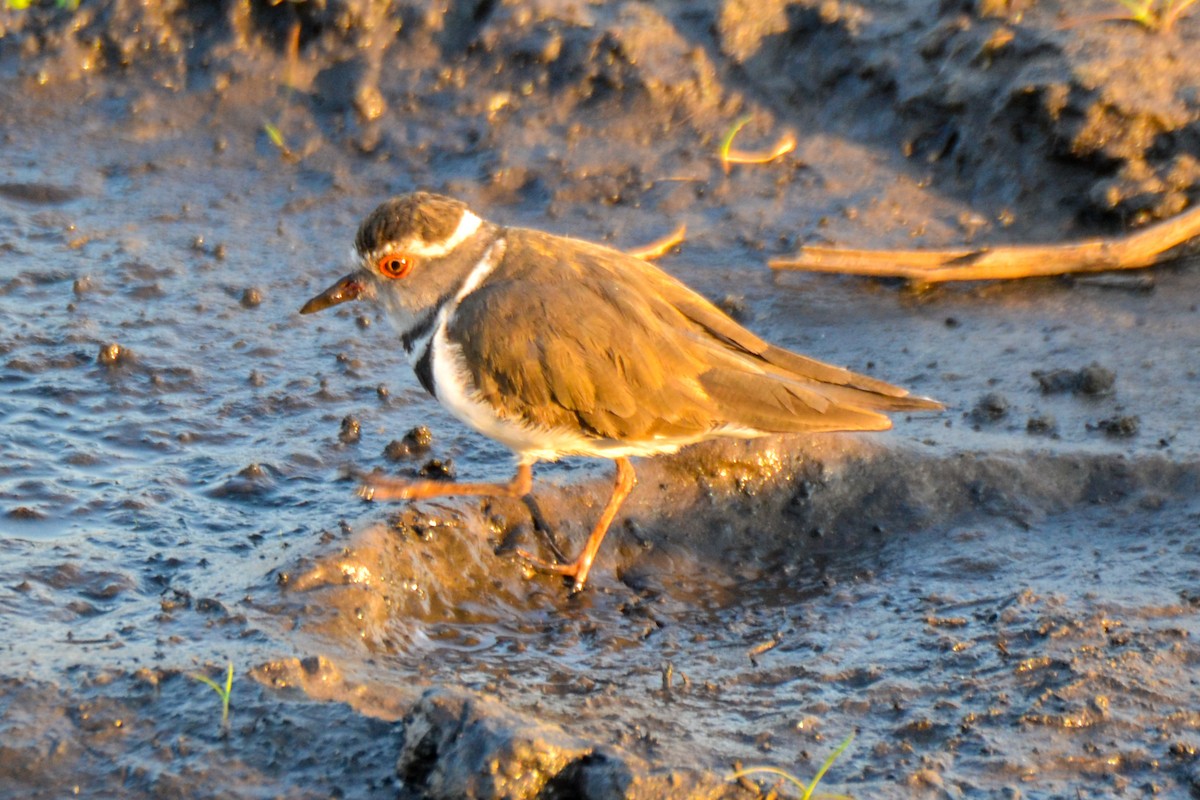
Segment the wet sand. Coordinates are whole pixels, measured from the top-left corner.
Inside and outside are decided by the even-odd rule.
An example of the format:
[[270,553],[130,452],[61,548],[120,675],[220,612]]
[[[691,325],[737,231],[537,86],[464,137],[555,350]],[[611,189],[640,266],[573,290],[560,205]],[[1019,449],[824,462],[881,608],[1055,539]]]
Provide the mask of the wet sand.
[[[413,4],[180,5],[174,12],[86,1],[79,10],[0,11],[0,421],[0,609],[0,794],[16,797],[465,797],[755,796],[754,786],[722,781],[733,763],[778,765],[807,780],[850,732],[856,735],[821,787],[857,797],[1181,797],[1197,791],[1200,437],[1192,424],[1198,380],[1200,276],[1194,257],[1133,276],[943,287],[921,293],[891,282],[771,273],[764,263],[807,242],[890,247],[1062,239],[1108,232],[1169,215],[1196,198],[1196,18],[1163,37],[1111,22],[1060,28],[1062,15],[1110,10],[1110,3],[928,9],[913,2],[866,9],[848,4],[447,4],[444,14]],[[658,262],[774,342],[945,400],[946,413],[901,417],[887,434],[783,438],[704,446],[638,465],[639,481],[581,596],[526,568],[513,550],[542,547],[522,503],[454,501],[385,506],[356,501],[352,469],[413,474],[435,458],[466,479],[506,479],[512,463],[502,447],[466,431],[419,389],[387,323],[364,305],[303,319],[297,307],[345,270],[355,224],[384,197],[420,187],[460,196],[489,218],[633,248],[688,223],[684,246]],[[538,467],[537,503],[568,552],[579,545],[610,488],[607,464],[576,461]],[[727,128],[748,112],[745,147],[768,146],[790,129],[798,149],[777,163],[722,170],[714,155]],[[219,697],[189,674],[221,678],[227,661],[236,667],[229,731],[221,732]],[[421,424],[433,432],[429,450],[389,458],[387,446]]]

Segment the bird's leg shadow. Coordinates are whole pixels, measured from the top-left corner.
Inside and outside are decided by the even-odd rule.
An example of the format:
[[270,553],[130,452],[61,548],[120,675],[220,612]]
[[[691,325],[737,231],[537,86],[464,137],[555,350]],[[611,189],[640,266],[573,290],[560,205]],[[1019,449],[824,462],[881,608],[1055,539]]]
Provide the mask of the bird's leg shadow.
[[555,540],[552,529],[546,521],[534,496],[530,494],[524,497],[523,501],[529,510],[534,530],[551,551],[558,562],[564,564],[572,561],[562,551]]
[[[569,563],[570,559],[565,555],[555,540],[553,529],[546,520],[536,500],[531,493],[521,498],[529,514],[533,530],[537,536],[551,552],[558,563]],[[495,550],[497,555],[512,553],[520,550],[520,539],[526,527],[523,522],[508,528],[505,532],[502,540]]]

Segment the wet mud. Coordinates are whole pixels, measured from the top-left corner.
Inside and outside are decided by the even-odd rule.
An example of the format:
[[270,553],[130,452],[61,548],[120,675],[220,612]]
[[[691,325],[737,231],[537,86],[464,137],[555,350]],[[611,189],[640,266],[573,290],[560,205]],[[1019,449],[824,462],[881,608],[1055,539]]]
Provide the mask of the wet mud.
[[[809,242],[885,247],[1055,240],[1116,231],[1175,213],[1200,195],[1199,15],[1185,16],[1169,34],[1096,19],[1118,3],[367,3],[84,3],[0,9],[0,610],[0,795],[16,797],[754,797],[773,785],[724,779],[734,764],[781,766],[807,781],[847,735],[856,735],[821,787],[856,797],[1186,797],[1200,791],[1196,639],[1200,629],[1200,438],[1193,423],[1200,375],[1200,271],[1193,255],[1138,275],[945,287],[919,293],[896,282],[770,273],[764,263]],[[353,497],[358,470],[505,480],[513,465],[501,446],[466,431],[421,391],[387,323],[363,305],[302,319],[298,306],[345,270],[355,225],[383,197],[421,187],[459,196],[491,219],[635,248],[687,223],[684,245],[658,262],[776,343],[943,399],[944,414],[901,417],[889,433],[715,443],[636,465],[639,479],[581,595],[530,569],[515,550],[551,551],[523,502],[458,500],[383,507]],[[609,492],[609,465],[576,461],[537,467],[534,500],[556,546],[574,553]],[[715,156],[724,132],[745,115],[744,147],[766,147],[790,130],[798,148],[775,163],[722,169]],[[236,669],[228,726],[203,675],[220,682],[229,663]]]

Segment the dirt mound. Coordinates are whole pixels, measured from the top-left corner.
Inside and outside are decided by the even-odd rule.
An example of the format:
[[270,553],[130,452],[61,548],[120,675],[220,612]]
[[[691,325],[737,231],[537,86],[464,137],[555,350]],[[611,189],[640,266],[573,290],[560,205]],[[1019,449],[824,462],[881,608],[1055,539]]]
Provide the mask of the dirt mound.
[[[1171,33],[1157,33],[1129,23],[1094,19],[1114,4],[997,4],[912,2],[873,7],[837,2],[614,3],[599,5],[503,2],[375,3],[358,0],[278,4],[142,3],[106,0],[69,12],[40,7],[9,15],[0,33],[9,44],[9,67],[45,83],[139,72],[165,87],[226,94],[239,82],[279,81],[297,90],[292,100],[333,118],[320,120],[328,134],[399,157],[413,143],[397,136],[419,104],[470,118],[465,145],[494,151],[488,196],[506,202],[526,197],[564,207],[577,202],[639,203],[657,171],[680,166],[699,147],[708,148],[733,116],[752,110],[760,126],[823,130],[904,156],[940,190],[962,197],[993,219],[1003,213],[1028,215],[1021,227],[1041,233],[1043,214],[1057,224],[1140,223],[1176,213],[1200,194],[1200,106],[1195,21],[1186,16]],[[643,152],[635,163],[603,169],[604,151],[570,157],[579,127],[603,119],[603,139],[611,143],[673,143],[663,165]],[[547,157],[561,172],[558,180],[543,176]]]

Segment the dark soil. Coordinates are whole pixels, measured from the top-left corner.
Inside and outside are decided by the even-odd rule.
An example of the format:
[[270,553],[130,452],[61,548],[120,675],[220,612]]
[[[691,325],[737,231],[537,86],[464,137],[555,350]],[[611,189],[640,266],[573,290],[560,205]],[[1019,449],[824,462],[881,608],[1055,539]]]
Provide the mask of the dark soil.
[[[765,261],[812,242],[885,247],[1048,241],[1116,232],[1176,213],[1200,197],[1200,11],[1164,34],[1092,16],[1123,12],[1119,2],[544,2],[82,2],[76,10],[46,0],[0,13],[0,552],[0,797],[754,797],[760,785],[724,779],[733,764],[779,766],[808,781],[839,742],[856,735],[821,787],[856,797],[1183,797],[1200,792],[1200,698],[1194,676],[1200,657],[1200,438],[1193,423],[1200,380],[1200,271],[1189,257],[1132,278],[1039,280],[914,291],[899,283],[769,272]],[[502,447],[464,430],[419,389],[386,323],[364,306],[301,319],[298,306],[344,271],[356,222],[385,197],[421,187],[460,197],[489,218],[634,248],[687,223],[684,246],[658,262],[775,342],[945,400],[947,412],[899,419],[892,433],[706,445],[637,465],[639,481],[582,595],[528,568],[515,549],[547,549],[522,502],[365,505],[352,495],[356,470],[505,480],[512,462]],[[607,464],[541,465],[535,502],[561,548],[574,553],[611,485]],[[749,114],[738,145],[765,148],[790,131],[798,148],[775,163],[722,169],[715,155],[725,131]],[[236,670],[228,729],[216,694],[192,674],[221,679],[227,662]]]

